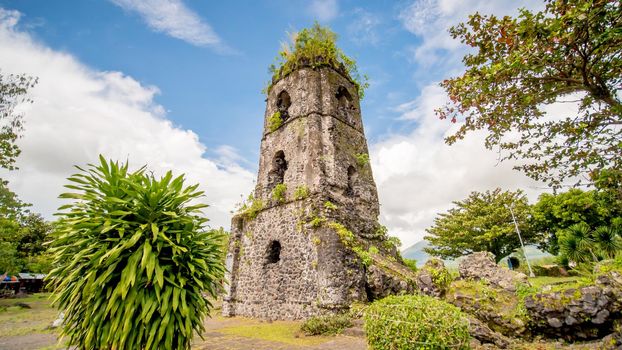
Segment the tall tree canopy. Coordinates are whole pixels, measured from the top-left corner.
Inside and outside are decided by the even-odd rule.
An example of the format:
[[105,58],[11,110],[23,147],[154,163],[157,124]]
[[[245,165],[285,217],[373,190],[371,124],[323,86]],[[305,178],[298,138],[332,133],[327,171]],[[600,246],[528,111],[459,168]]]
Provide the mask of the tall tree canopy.
[[540,247],[555,255],[559,252],[558,238],[563,231],[576,224],[585,224],[590,230],[598,227],[612,225],[621,219],[622,213],[619,208],[611,205],[605,193],[596,190],[588,191],[583,191],[579,189],[570,189],[569,191],[557,194],[542,194],[532,208],[531,227],[541,238]]
[[[582,176],[589,179],[594,171],[603,168],[622,169],[622,4],[620,0],[547,0],[545,11],[536,13],[523,9],[517,18],[488,16],[476,13],[466,22],[450,29],[452,35],[476,50],[463,58],[467,71],[461,76],[446,80],[441,84],[447,91],[451,102],[436,111],[441,119],[447,118],[454,122],[463,117],[464,121],[456,133],[445,139],[451,145],[473,130],[487,130],[485,147],[500,151],[501,159],[521,159],[521,165],[516,166],[534,179],[546,181],[553,186],[559,186],[565,179]],[[554,118],[544,113],[544,106],[562,102],[578,103],[578,113]]]
[[37,83],[37,79],[24,75],[3,75],[0,70],[0,168],[5,168],[11,170],[15,168],[14,164],[17,157],[20,153],[20,149],[16,144],[16,139],[20,136],[20,132],[23,131],[22,116],[20,113],[16,113],[15,108],[18,104],[25,102],[30,101],[26,96],[28,89],[33,87]]
[[494,191],[478,192],[472,192],[466,200],[453,202],[456,206],[446,213],[442,213],[437,216],[432,227],[426,230],[429,235],[425,238],[431,243],[431,247],[425,249],[429,254],[443,258],[456,258],[476,251],[487,251],[493,253],[498,261],[520,247],[520,241],[516,233],[509,206],[513,210],[524,240],[531,243],[533,237],[532,233],[528,228],[529,213],[530,209],[526,196],[519,190],[515,192],[496,189]]
[[7,182],[0,179],[0,274],[5,273],[13,274],[26,271],[33,272],[48,272],[39,268],[35,269],[28,265],[31,260],[41,260],[46,250],[44,243],[48,238],[52,230],[52,225],[46,222],[41,215],[29,211],[30,204],[22,202],[7,186]]

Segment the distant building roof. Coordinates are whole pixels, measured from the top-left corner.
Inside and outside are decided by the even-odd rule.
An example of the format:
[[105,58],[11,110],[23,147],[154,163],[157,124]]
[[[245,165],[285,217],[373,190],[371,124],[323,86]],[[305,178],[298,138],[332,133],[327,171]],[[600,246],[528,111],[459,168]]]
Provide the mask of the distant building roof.
[[19,273],[18,275],[20,279],[44,279],[46,275],[45,274],[29,273]]

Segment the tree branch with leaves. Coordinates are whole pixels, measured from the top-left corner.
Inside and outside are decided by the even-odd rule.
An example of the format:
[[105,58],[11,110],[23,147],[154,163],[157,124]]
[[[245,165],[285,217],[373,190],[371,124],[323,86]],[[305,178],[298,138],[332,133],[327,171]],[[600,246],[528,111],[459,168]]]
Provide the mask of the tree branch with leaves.
[[[477,13],[469,17],[468,21],[450,29],[451,35],[475,49],[475,53],[466,55],[463,60],[467,71],[461,76],[445,80],[440,84],[448,93],[450,101],[436,112],[439,117],[455,122],[464,120],[457,132],[445,138],[448,144],[453,144],[475,130],[486,130],[485,147],[499,151],[501,160],[513,159],[521,161],[516,167],[534,179],[545,181],[553,187],[559,187],[568,179],[583,178],[593,182],[593,173],[603,168],[620,169],[622,165],[622,3],[618,0],[547,0],[545,11],[535,13],[522,8],[517,18],[488,16]],[[545,114],[545,106],[569,101],[578,104],[577,114],[557,117]]]
[[11,170],[15,169],[14,163],[21,152],[16,142],[23,130],[23,124],[22,115],[16,112],[15,107],[22,103],[28,102],[32,102],[27,96],[27,91],[36,85],[38,79],[23,74],[19,75],[3,75],[0,70],[0,168]]

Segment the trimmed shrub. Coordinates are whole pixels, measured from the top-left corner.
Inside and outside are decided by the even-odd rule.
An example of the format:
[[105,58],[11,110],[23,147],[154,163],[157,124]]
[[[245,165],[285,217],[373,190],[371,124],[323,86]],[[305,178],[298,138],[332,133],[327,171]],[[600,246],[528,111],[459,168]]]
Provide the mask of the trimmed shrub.
[[344,329],[352,326],[351,317],[347,314],[336,314],[332,315],[318,316],[307,319],[301,326],[301,330],[307,335],[333,335],[342,333]]
[[407,296],[391,296],[374,302],[365,313],[365,322],[364,326],[370,348],[376,350],[396,350],[419,349],[429,350],[452,349],[468,349],[470,336],[468,331],[469,323],[468,319],[457,307],[435,298],[422,295],[411,295]]
[[206,231],[204,225],[208,219],[201,217],[201,211],[206,205],[196,203],[196,199],[202,195],[197,185],[185,187],[183,176],[173,178],[171,171],[159,180],[148,174],[144,167],[135,172],[129,172],[127,165],[109,162],[100,156],[100,166],[92,165],[69,178],[73,192],[62,194],[60,198],[73,199],[72,203],[61,207],[56,239],[51,243],[55,267],[48,276],[55,298],[54,302],[66,314],[62,333],[69,338],[69,347],[83,349],[189,349],[194,332],[200,334],[204,330],[203,319],[213,306],[203,293],[214,298],[222,286],[224,271],[222,259],[222,235],[219,230]]

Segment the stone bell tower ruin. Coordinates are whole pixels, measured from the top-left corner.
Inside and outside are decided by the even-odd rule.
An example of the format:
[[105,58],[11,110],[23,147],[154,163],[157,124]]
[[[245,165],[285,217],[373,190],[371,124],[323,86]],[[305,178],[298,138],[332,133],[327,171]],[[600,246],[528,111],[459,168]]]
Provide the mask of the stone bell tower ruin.
[[364,132],[357,89],[343,69],[325,66],[318,68],[303,66],[274,82],[268,94],[261,148],[259,168],[253,203],[233,217],[227,262],[228,282],[224,299],[223,312],[226,316],[240,315],[268,319],[298,319],[320,314],[348,309],[352,302],[370,300],[412,288],[412,272],[403,265],[395,247],[387,240],[386,231],[378,224],[379,206],[376,186],[372,174]]

